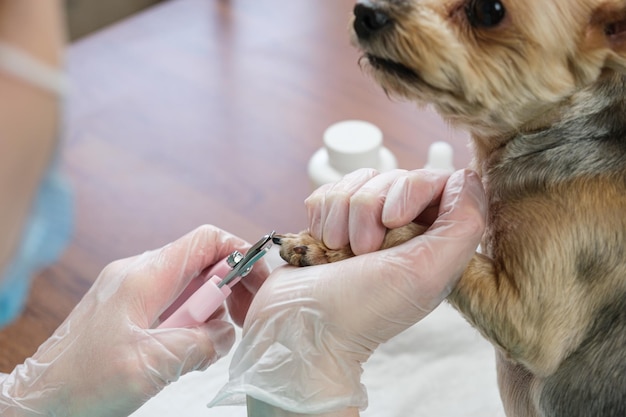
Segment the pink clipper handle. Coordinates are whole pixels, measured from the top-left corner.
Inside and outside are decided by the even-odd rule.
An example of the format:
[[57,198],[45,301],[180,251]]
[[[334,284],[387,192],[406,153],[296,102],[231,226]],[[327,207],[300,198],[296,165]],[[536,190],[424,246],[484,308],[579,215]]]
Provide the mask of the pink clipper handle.
[[181,295],[164,313],[161,317],[167,317],[157,328],[168,328],[185,327],[197,325],[204,323],[222,304],[227,297],[232,293],[231,289],[227,284],[220,288],[218,285],[226,274],[231,270],[225,258],[214,266],[204,277],[211,277],[208,279],[199,277],[192,281]]

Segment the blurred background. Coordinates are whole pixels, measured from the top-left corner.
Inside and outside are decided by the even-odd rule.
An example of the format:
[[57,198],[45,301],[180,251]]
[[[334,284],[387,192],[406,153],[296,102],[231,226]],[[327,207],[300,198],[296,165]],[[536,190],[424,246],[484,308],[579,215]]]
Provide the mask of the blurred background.
[[68,34],[71,40],[75,40],[103,28],[164,0],[109,0],[105,1],[97,0],[66,0],[68,27]]

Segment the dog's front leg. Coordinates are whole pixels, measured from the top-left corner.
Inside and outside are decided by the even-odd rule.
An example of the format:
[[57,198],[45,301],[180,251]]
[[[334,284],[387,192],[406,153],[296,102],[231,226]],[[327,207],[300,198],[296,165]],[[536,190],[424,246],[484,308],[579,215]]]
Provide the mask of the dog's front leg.
[[512,350],[525,344],[517,326],[511,323],[522,314],[518,291],[508,278],[498,272],[492,259],[478,252],[471,260],[459,282],[448,297],[448,301],[465,316],[468,321],[480,331],[483,335],[507,354],[513,356],[523,356],[523,352],[513,352]]
[[[581,340],[588,322],[579,311],[586,311],[585,301],[579,293],[570,300],[565,299],[566,295],[555,286],[550,284],[549,278],[564,283],[564,278],[554,278],[550,272],[535,275],[522,267],[508,268],[505,262],[495,261],[482,254],[476,254],[470,262],[457,285],[449,296],[448,301],[464,315],[466,319],[497,347],[504,356],[527,367],[530,371],[539,376],[547,376],[554,372],[562,361]],[[571,305],[576,305],[580,310],[572,310]],[[546,285],[536,284],[543,281]]]

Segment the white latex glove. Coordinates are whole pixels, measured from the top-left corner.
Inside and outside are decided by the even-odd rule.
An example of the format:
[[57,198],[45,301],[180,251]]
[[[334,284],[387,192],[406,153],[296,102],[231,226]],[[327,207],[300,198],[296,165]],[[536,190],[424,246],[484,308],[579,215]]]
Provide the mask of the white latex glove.
[[[213,319],[201,326],[188,328],[154,329],[162,312],[173,302],[191,280],[236,249],[245,250],[250,246],[246,242],[212,226],[203,226],[161,249],[111,263],[103,270],[93,286],[51,338],[44,343],[33,356],[17,367],[0,385],[0,414],[4,417],[40,416],[81,417],[127,416],[167,385],[189,371],[205,369],[229,351],[235,339],[233,325],[218,318],[224,317],[225,309],[218,311]],[[234,290],[231,297],[236,308],[230,312],[237,321],[242,321],[253,293],[269,271],[261,261]]]
[[484,228],[486,203],[480,179],[472,171],[460,171],[449,177],[441,173],[395,171],[379,175],[371,171],[359,171],[337,184],[317,191],[308,201],[312,229],[323,230],[324,237],[338,244],[346,242],[348,237],[353,248],[359,247],[354,237],[367,236],[366,248],[378,241],[384,226],[395,227],[413,220],[428,207],[437,206],[436,218],[426,233],[394,248],[365,254],[336,263],[301,268],[286,266],[274,271],[256,295],[245,321],[243,339],[233,356],[229,383],[211,404],[240,402],[245,394],[250,397],[249,416],[331,413],[346,409],[350,416],[367,405],[366,391],[360,382],[363,364],[379,345],[418,322],[440,304],[451,291],[475,251]]

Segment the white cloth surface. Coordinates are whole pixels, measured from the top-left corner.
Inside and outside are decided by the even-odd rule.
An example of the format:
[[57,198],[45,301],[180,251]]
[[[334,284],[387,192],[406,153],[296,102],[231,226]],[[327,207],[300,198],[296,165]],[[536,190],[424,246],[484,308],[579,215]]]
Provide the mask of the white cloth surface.
[[[495,360],[493,348],[449,305],[444,304],[419,323],[379,348],[364,366],[363,382],[368,389],[369,406],[360,416],[365,417],[504,417],[496,383]],[[134,417],[154,417],[180,415],[187,417],[247,417],[246,408],[242,406],[217,407],[209,409],[206,405],[227,381],[233,348],[230,355],[222,359],[205,371],[190,373],[168,387],[132,415]],[[268,256],[271,266],[281,264],[273,249]],[[238,328],[238,341],[241,335]]]

